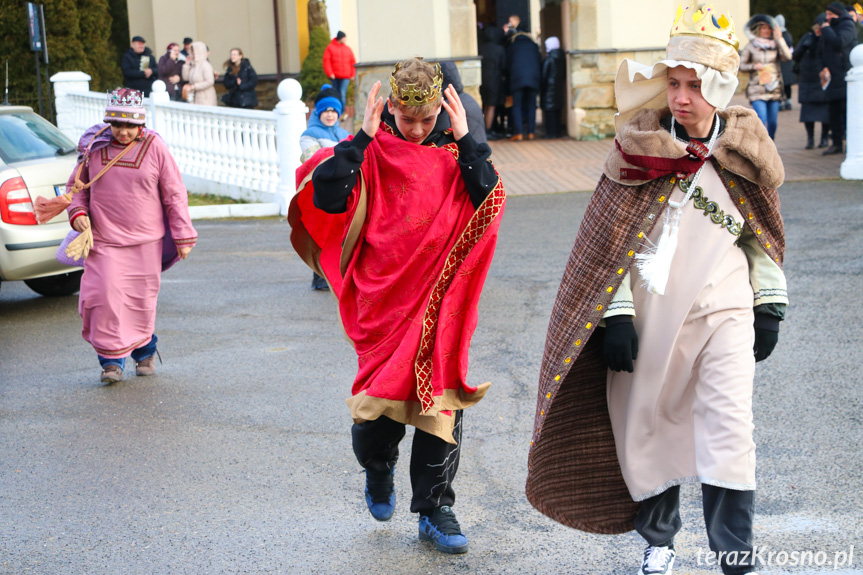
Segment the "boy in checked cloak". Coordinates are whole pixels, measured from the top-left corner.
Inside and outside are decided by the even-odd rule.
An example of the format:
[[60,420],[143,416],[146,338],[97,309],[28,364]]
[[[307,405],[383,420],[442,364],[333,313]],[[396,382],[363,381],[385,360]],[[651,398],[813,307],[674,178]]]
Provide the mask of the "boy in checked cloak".
[[[466,381],[470,340],[476,326],[478,300],[493,254],[506,194],[490,159],[491,149],[485,144],[477,144],[468,131],[466,112],[451,84],[445,91],[446,101],[442,100],[443,78],[439,68],[414,57],[397,65],[390,81],[392,91],[385,108],[378,81],[370,91],[361,130],[352,138],[318,152],[297,170],[298,192],[289,210],[293,246],[311,268],[326,278],[338,300],[342,324],[358,355],[358,371],[348,403],[354,423],[352,433],[354,453],[366,472],[365,501],[374,519],[389,521],[395,507],[394,472],[406,423],[416,428],[409,467],[412,487],[410,511],[419,514],[419,537],[446,553],[465,553],[469,545],[451,508],[455,501],[453,482],[458,467],[462,433],[462,410],[480,400],[490,384],[470,386]],[[452,129],[435,131],[436,120],[443,109],[450,118]]]
[[539,511],[568,526],[595,533],[620,533],[636,529],[647,542],[639,574],[671,574],[675,557],[674,536],[680,530],[679,489],[683,483],[701,483],[708,541],[726,575],[753,573],[752,542],[755,448],[753,440],[752,391],[755,363],[771,355],[788,300],[782,266],[785,241],[777,191],[785,172],[773,143],[753,110],[727,106],[737,86],[738,55],[732,21],[710,6],[679,6],[664,60],[650,67],[624,59],[614,82],[619,109],[616,141],[584,217],[553,308],[542,367],[526,491],[529,500]]

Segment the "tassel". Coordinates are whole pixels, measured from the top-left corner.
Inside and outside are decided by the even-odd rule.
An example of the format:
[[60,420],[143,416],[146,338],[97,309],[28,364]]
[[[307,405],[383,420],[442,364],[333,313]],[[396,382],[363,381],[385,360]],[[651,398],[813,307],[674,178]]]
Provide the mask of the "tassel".
[[66,255],[75,261],[86,259],[93,244],[92,228],[87,227],[79,236],[70,242],[65,251]]
[[662,233],[658,245],[636,255],[636,265],[643,280],[643,284],[651,294],[664,295],[670,272],[671,264],[678,245],[678,226],[667,222],[663,226]]
[[71,203],[71,194],[68,193],[49,199],[39,196],[35,199],[34,206],[35,217],[40,225],[46,223],[64,211]]

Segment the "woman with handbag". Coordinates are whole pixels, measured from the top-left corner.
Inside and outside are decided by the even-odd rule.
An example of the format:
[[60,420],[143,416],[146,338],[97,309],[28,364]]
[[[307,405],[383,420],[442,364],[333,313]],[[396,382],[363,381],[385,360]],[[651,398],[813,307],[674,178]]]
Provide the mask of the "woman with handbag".
[[781,30],[772,17],[761,14],[752,17],[746,25],[746,32],[751,41],[740,53],[740,71],[751,73],[746,93],[753,108],[767,129],[771,139],[775,138],[779,108],[784,95],[781,70],[779,63],[791,60],[792,54],[783,37]]
[[221,97],[226,106],[251,109],[256,107],[258,103],[255,89],[257,84],[257,75],[249,60],[245,58],[240,48],[233,48],[230,52],[230,58],[224,63],[225,71],[223,83],[228,92]]
[[183,96],[186,101],[197,104],[213,106],[217,106],[217,98],[214,86],[215,82],[215,75],[213,67],[208,60],[209,50],[204,42],[197,41],[192,43],[191,48],[192,52],[189,58],[183,66],[182,75],[184,81],[189,82],[183,88]]

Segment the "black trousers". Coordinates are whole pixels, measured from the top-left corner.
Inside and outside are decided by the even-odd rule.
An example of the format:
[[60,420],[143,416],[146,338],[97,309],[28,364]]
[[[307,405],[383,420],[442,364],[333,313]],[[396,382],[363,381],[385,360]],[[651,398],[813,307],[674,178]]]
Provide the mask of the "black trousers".
[[[754,571],[756,566],[752,558],[752,544],[754,509],[754,491],[740,491],[702,484],[703,509],[710,550],[717,554],[724,575],[742,575]],[[673,544],[673,538],[682,525],[679,513],[679,486],[673,486],[662,493],[643,501],[635,519],[635,527],[650,546],[669,546]],[[729,563],[728,553],[736,552]]]
[[835,100],[829,102],[829,112],[830,124],[834,146],[841,149],[843,145],[843,141],[845,133],[846,111],[847,99]]
[[559,138],[561,131],[561,110],[544,110],[544,116],[546,132],[546,138]]
[[[462,428],[462,411],[455,412],[453,435],[456,445],[416,428],[411,452],[410,473],[412,487],[411,512],[426,514],[440,506],[455,504],[455,494],[452,484],[458,469]],[[395,467],[399,454],[399,443],[405,435],[405,425],[383,416],[375,420],[352,425],[353,449],[359,463],[369,473],[389,473]]]

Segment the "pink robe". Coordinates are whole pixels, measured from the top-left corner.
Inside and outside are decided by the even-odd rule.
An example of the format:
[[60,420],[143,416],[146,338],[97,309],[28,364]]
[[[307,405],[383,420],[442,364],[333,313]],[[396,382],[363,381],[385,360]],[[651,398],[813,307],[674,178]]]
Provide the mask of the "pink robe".
[[[103,358],[120,358],[129,355],[131,351],[148,343],[154,332],[156,305],[161,280],[163,240],[168,225],[177,247],[194,246],[197,236],[189,215],[187,193],[178,168],[165,143],[158,135],[144,130],[142,138],[125,156],[89,188],[74,195],[68,211],[72,220],[80,211],[89,215],[95,242],[85,262],[79,299],[79,312],[83,320],[82,335]],[[86,183],[125,147],[112,140],[111,145],[92,151],[81,172],[81,180]],[[74,171],[67,185],[70,190],[76,176]]]

